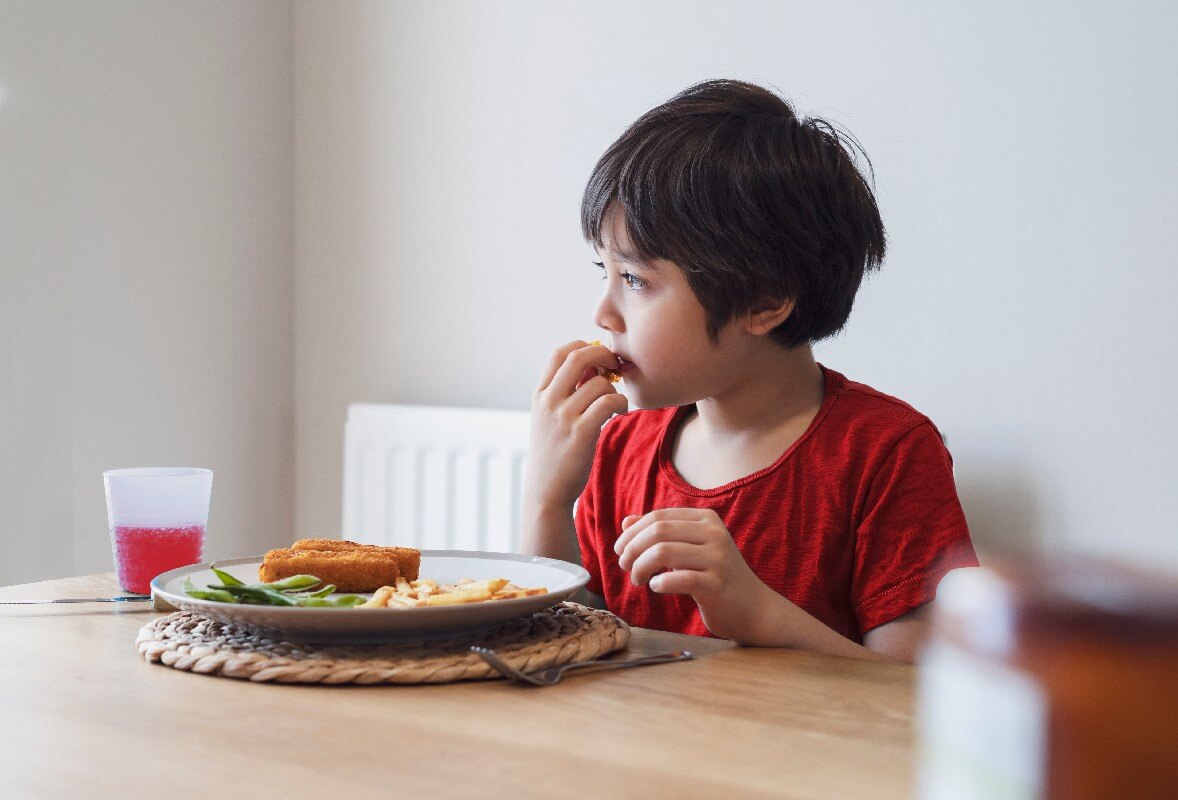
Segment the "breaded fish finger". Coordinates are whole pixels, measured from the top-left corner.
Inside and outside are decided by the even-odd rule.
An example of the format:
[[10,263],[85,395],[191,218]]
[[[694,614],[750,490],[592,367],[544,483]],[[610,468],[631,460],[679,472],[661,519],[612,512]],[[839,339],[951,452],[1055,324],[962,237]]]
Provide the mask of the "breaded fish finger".
[[310,574],[320,578],[323,582],[335,584],[338,592],[373,592],[382,586],[393,585],[400,575],[397,554],[362,550],[346,551],[324,551],[280,549],[267,552],[258,572],[260,581],[269,582],[298,574]]
[[312,538],[296,541],[291,549],[298,551],[351,552],[355,551],[368,552],[395,553],[398,559],[400,576],[409,581],[418,580],[420,565],[420,551],[413,548],[401,547],[385,547],[376,545],[362,544],[347,540]]

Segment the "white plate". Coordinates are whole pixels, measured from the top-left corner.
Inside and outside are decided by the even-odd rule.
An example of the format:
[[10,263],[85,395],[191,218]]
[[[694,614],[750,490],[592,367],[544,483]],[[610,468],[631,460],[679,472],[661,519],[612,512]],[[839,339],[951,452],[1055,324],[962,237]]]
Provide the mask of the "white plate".
[[[181,583],[187,578],[200,588],[220,582],[210,568],[210,563],[187,566],[158,575],[151,583],[153,593],[174,606],[222,622],[259,628],[271,633],[310,641],[344,643],[370,643],[441,638],[461,633],[488,630],[514,618],[525,617],[565,600],[587,584],[590,575],[581,567],[564,561],[524,555],[473,551],[422,550],[419,577],[443,584],[465,579],[504,578],[521,587],[546,587],[546,594],[523,598],[448,606],[412,608],[319,608],[234,604],[194,599],[184,594]],[[217,567],[246,582],[258,582],[257,569],[263,560],[260,556],[215,562]]]

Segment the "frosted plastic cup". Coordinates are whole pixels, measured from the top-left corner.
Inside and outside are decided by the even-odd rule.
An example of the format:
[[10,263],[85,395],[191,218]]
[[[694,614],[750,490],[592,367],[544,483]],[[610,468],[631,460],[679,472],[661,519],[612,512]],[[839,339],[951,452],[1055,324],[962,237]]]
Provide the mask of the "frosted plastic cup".
[[213,474],[211,470],[196,468],[133,468],[105,471],[104,478],[109,526],[115,565],[120,585],[126,592],[149,594],[151,580],[157,575],[175,568],[201,562],[210,501]]

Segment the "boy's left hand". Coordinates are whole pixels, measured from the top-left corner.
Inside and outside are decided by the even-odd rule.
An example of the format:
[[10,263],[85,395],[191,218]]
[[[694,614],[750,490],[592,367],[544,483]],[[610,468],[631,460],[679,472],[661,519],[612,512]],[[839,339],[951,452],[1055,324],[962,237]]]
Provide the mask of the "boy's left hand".
[[622,520],[623,531],[614,546],[621,568],[631,573],[631,581],[636,585],[648,585],[652,591],[667,594],[690,594],[699,606],[704,623],[713,634],[730,639],[744,638],[756,624],[751,612],[758,608],[757,599],[768,588],[755,574],[745,561],[719,516],[710,509],[686,508],[659,509],[642,516],[628,516]]

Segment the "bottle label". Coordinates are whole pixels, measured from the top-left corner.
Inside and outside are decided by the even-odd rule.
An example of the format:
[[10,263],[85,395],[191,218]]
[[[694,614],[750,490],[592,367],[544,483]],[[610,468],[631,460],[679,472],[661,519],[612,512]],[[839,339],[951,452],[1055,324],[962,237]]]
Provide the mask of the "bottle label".
[[1041,686],[1024,673],[978,658],[947,643],[932,643],[921,658],[918,686],[917,725],[919,751],[918,776],[920,800],[978,800],[1001,797],[1007,800],[1037,800],[1044,797],[1046,706]]

